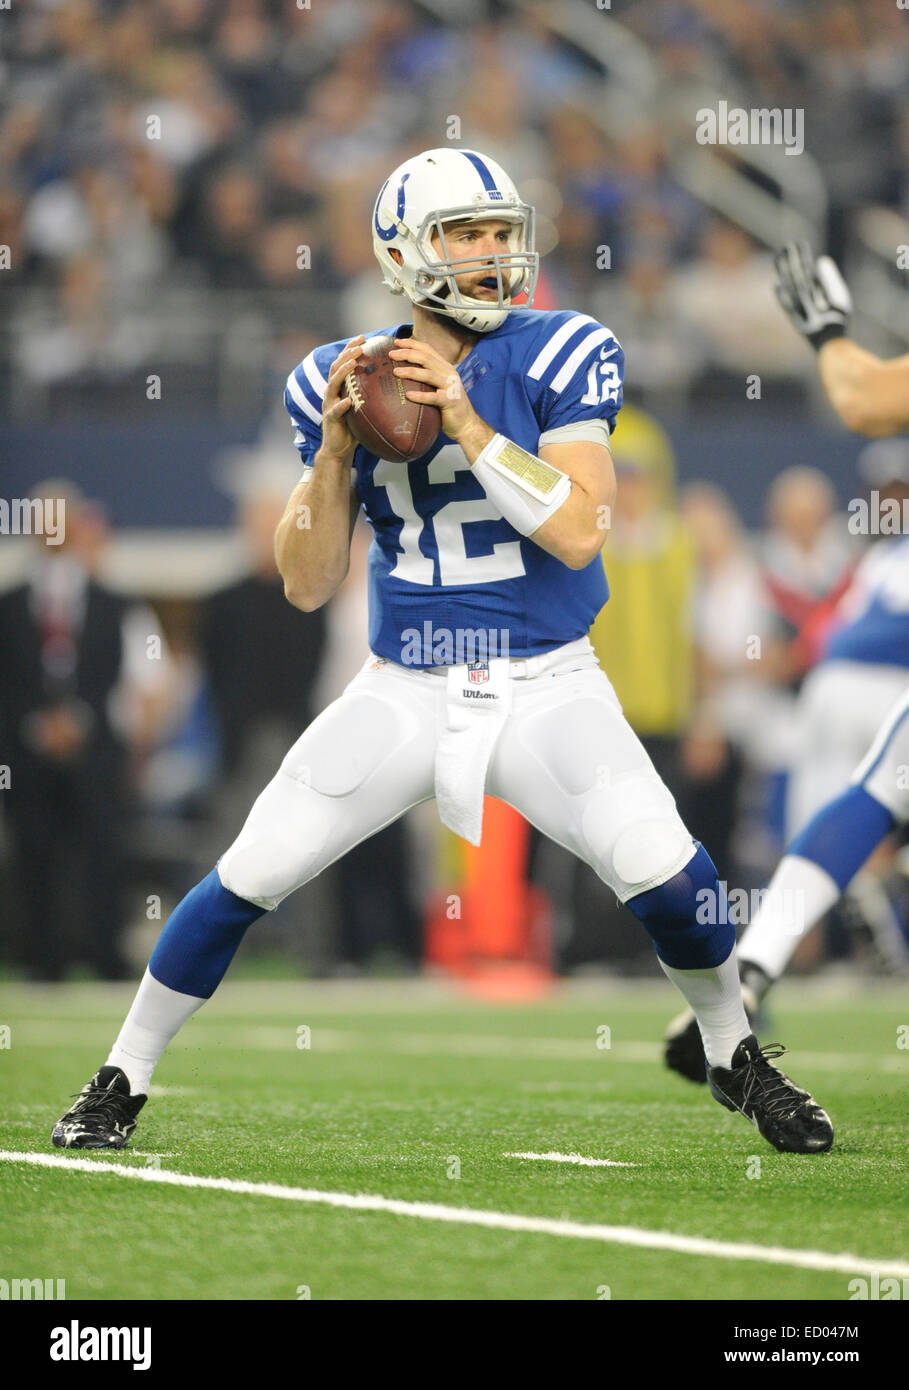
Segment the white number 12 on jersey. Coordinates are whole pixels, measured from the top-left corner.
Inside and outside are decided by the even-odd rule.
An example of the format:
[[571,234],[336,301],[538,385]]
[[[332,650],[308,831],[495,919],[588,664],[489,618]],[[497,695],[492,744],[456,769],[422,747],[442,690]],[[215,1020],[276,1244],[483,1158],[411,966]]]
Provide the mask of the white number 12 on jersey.
[[[372,478],[375,486],[384,488],[392,511],[403,522],[399,540],[401,551],[390,576],[412,583],[430,586],[434,583],[434,560],[420,551],[419,540],[425,525],[433,529],[439,559],[440,581],[443,586],[496,582],[523,576],[525,571],[519,540],[493,544],[491,553],[473,556],[467,554],[463,527],[470,522],[501,519],[501,514],[486,497],[448,502],[426,521],[416,512],[406,466],[379,459]],[[428,467],[428,481],[438,486],[454,483],[456,471],[469,469],[470,465],[458,445],[447,445],[433,458]]]

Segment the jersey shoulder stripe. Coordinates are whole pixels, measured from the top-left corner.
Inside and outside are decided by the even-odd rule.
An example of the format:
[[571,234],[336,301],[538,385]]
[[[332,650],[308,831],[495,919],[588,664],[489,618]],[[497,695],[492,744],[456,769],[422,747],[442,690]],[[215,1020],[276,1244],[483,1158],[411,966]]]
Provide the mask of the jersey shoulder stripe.
[[312,403],[298,377],[301,367],[294,369],[287,378],[286,387],[286,402],[290,411],[290,402],[304,415],[316,425],[321,426],[322,420],[321,411]]
[[572,314],[547,340],[527,370],[526,375],[535,380],[540,380],[548,368],[570,340],[587,327],[600,328],[599,322],[588,315],[580,314]]
[[[322,400],[327,387],[327,381],[317,362],[317,353],[323,355],[330,351],[330,347],[321,347],[308,354],[289,376],[287,382],[287,390],[294,403],[312,422],[320,426],[322,421],[321,408]],[[333,360],[335,353],[327,361]]]
[[[615,340],[610,328],[599,326],[593,331],[586,335],[572,352],[548,385],[555,393],[561,393],[570,382],[578,369],[586,360],[592,351],[608,340]],[[606,354],[605,360],[611,354]]]
[[312,351],[302,360],[301,367],[306,378],[321,402],[327,388],[327,379],[319,369],[316,360],[316,351]]
[[[342,339],[319,346],[309,353],[287,377],[285,393],[285,406],[297,425],[301,423],[301,416],[319,429],[322,424],[322,403],[327,386],[327,377],[332,364],[348,340]],[[394,334],[398,328],[389,328],[367,333],[367,338],[385,334]]]

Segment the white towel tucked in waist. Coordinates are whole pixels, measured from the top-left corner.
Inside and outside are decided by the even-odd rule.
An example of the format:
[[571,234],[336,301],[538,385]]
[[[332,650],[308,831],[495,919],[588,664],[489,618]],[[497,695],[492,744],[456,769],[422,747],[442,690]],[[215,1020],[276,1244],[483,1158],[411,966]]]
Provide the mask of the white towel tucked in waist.
[[496,658],[449,667],[447,675],[446,722],[437,746],[435,762],[435,786],[439,815],[442,822],[460,836],[477,846],[480,842],[482,826],[482,806],[488,763],[510,710],[511,694],[508,658]]

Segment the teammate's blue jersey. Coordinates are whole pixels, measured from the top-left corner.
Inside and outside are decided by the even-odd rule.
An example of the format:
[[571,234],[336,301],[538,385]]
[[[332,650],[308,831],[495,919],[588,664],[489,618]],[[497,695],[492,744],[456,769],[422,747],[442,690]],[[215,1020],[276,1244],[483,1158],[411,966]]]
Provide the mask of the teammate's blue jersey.
[[[369,645],[376,654],[404,665],[428,666],[494,656],[530,657],[585,635],[609,595],[601,557],[576,572],[513,529],[487,498],[460,447],[441,433],[428,453],[406,466],[384,461],[358,445],[353,458],[356,492],[375,533],[369,556]],[[498,432],[535,454],[551,432],[580,422],[603,421],[611,432],[622,400],[624,353],[610,330],[588,316],[567,311],[514,310],[499,329],[481,336],[457,369],[476,413]],[[321,442],[321,403],[329,368],[347,341],[339,340],[312,351],[289,377],[284,401],[297,429],[295,442],[305,463],[311,465]],[[381,329],[367,335],[410,336],[408,325]]]
[[909,539],[879,542],[864,559],[852,587],[843,600],[846,610],[852,609],[845,621],[834,631],[825,651],[825,660],[840,660],[909,668]]

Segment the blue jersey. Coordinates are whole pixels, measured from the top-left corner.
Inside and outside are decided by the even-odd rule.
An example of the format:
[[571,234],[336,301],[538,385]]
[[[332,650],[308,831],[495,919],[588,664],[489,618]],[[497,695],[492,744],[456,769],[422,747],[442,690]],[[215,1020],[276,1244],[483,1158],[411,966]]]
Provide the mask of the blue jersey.
[[909,539],[879,542],[865,557],[849,590],[842,601],[841,612],[845,620],[833,633],[825,652],[825,659],[909,667]]
[[[403,665],[430,666],[493,656],[531,657],[585,635],[609,595],[601,557],[576,572],[516,531],[489,501],[459,445],[440,433],[429,452],[407,465],[387,462],[358,445],[353,458],[356,492],[375,535],[369,554],[369,645],[375,653]],[[501,327],[481,337],[457,369],[476,413],[494,429],[534,454],[565,426],[600,420],[611,433],[622,401],[624,353],[611,331],[590,317],[568,311],[512,310]],[[347,341],[339,340],[312,351],[289,377],[284,401],[296,427],[295,442],[305,463],[311,465],[321,442],[321,403],[329,368]],[[368,335],[408,336],[410,325],[382,329]]]

